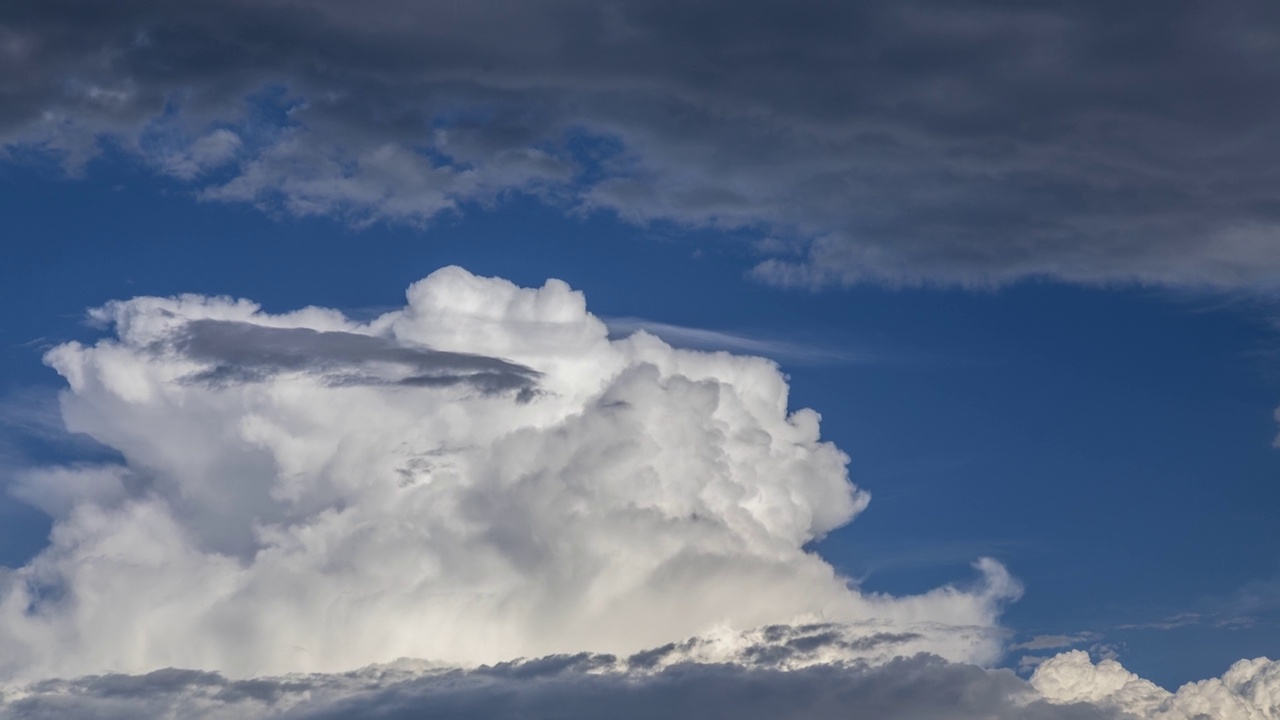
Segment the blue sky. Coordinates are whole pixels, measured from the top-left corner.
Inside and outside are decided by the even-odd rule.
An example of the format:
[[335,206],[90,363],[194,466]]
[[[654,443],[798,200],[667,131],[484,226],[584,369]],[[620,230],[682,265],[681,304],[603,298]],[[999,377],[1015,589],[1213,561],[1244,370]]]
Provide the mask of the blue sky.
[[[772,713],[743,705],[735,684],[750,683],[801,718],[861,704],[900,717],[1181,717],[1279,713],[1280,662],[1240,660],[1280,655],[1280,334],[1280,142],[1280,9],[1261,0],[1232,0],[1213,13],[1194,3],[813,2],[406,2],[192,0],[188,3],[64,1],[0,7],[0,648],[0,718],[91,714],[115,701],[98,674],[131,674],[128,713],[227,711],[243,717],[325,717],[447,708],[488,718],[567,706],[586,717],[623,708]],[[442,678],[463,677],[513,704],[453,692]],[[255,677],[272,697],[225,689]]]

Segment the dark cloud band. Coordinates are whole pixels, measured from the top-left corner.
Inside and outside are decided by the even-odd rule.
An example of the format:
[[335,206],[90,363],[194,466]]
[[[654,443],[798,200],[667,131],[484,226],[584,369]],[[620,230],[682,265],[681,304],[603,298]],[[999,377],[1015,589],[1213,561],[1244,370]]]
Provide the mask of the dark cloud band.
[[176,713],[185,717],[292,718],[298,720],[369,718],[392,720],[427,717],[478,718],[556,717],[566,719],[683,717],[752,719],[876,717],[885,720],[915,718],[943,720],[1020,718],[1026,720],[1078,720],[1119,717],[1117,713],[1086,705],[1055,705],[1036,699],[1030,687],[1008,671],[988,671],[972,665],[952,664],[927,655],[898,659],[881,666],[827,665],[792,671],[733,665],[681,664],[653,674],[618,668],[615,658],[579,654],[508,663],[471,670],[410,671],[393,666],[337,675],[315,675],[235,681],[214,673],[166,670],[139,676],[104,676],[42,683],[29,689],[26,697],[0,706],[0,716],[14,720],[43,717],[152,717]]
[[457,3],[378,0],[369,3],[208,0],[186,2],[29,0],[0,7],[0,142],[46,146],[81,165],[105,134],[170,175],[190,179],[204,198],[248,202],[301,215],[337,215],[357,224],[379,221],[422,223],[445,210],[522,191],[569,208],[613,211],[625,219],[738,229],[767,239],[756,275],[770,282],[812,284],[853,282],[993,284],[1027,277],[1266,289],[1280,276],[1280,181],[1272,170],[1280,159],[1273,123],[1280,114],[1280,9],[1265,0],[1134,2],[790,2],[630,0],[626,2]]
[[210,364],[209,368],[189,376],[190,382],[217,385],[262,381],[284,372],[311,375],[333,385],[398,385],[416,387],[439,387],[464,385],[485,393],[533,392],[539,373],[525,366],[492,357],[403,346],[383,337],[346,332],[264,326],[246,322],[203,319],[186,322],[167,345],[191,359]]

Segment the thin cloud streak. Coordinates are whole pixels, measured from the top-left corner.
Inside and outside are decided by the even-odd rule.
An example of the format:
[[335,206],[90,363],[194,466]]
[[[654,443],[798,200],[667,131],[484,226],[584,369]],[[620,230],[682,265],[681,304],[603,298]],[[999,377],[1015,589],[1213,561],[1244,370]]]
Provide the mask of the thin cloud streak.
[[714,351],[718,350],[757,355],[785,362],[810,365],[839,365],[875,362],[880,358],[865,353],[855,352],[778,338],[770,338],[723,331],[670,324],[636,317],[604,318],[612,336],[624,336],[641,331],[657,336],[675,347]]

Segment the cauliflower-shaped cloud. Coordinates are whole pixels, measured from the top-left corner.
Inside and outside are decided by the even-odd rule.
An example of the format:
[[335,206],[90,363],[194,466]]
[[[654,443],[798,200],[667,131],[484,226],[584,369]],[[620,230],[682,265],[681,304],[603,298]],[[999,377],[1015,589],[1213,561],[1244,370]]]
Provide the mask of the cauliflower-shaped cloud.
[[1221,677],[1186,684],[1172,693],[1126,670],[1115,660],[1103,660],[1095,665],[1084,651],[1062,653],[1040,665],[1031,679],[1033,686],[1049,700],[1060,703],[1088,703],[1098,707],[1153,720],[1274,720],[1280,717],[1280,663],[1263,658],[1238,661]]
[[26,566],[0,575],[0,678],[25,679],[106,671],[142,672],[170,666],[222,671],[233,677],[296,671],[337,671],[407,656],[463,665],[566,652],[628,653],[703,636],[688,652],[698,660],[731,660],[777,632],[765,627],[831,623],[840,642],[822,642],[823,652],[789,653],[790,664],[932,652],[953,660],[991,661],[1000,650],[994,624],[1000,605],[1019,589],[996,562],[980,561],[982,580],[968,591],[949,587],[906,599],[862,594],[806,545],[852,519],[869,499],[848,481],[845,454],[819,437],[819,416],[811,410],[789,411],[786,380],[773,363],[761,358],[679,350],[642,331],[614,341],[577,292],[555,279],[535,290],[445,267],[409,288],[407,306],[363,324],[318,307],[272,316],[251,302],[209,297],[137,298],[92,311],[116,335],[91,346],[68,343],[49,351],[46,361],[67,380],[61,406],[67,426],[120,452],[122,464],[33,469],[16,487],[56,520],[48,548]]

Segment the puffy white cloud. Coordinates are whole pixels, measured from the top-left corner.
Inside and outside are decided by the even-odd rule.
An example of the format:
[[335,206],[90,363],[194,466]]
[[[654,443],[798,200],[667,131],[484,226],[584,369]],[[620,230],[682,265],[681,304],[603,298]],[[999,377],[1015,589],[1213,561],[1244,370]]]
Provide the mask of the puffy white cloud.
[[845,454],[819,438],[819,416],[810,410],[789,411],[785,378],[768,359],[676,349],[644,331],[614,341],[577,292],[555,279],[535,290],[445,267],[408,289],[406,307],[362,324],[320,307],[272,316],[249,301],[207,297],[141,298],[109,304],[91,315],[115,334],[90,346],[69,342],[50,351],[46,361],[67,380],[60,404],[67,427],[119,451],[124,464],[35,469],[25,475],[16,492],[55,517],[49,546],[27,565],[0,574],[0,677],[10,682],[108,671],[138,673],[171,666],[220,671],[233,678],[292,672],[332,672],[410,656],[459,666],[584,651],[626,654],[657,647],[651,663],[738,661],[770,643],[791,649],[770,654],[783,667],[930,652],[951,660],[990,662],[1000,653],[996,615],[1019,587],[996,562],[980,561],[978,582],[903,598],[861,593],[805,545],[859,514],[869,499],[848,481]]
[[1190,720],[1207,717],[1213,720],[1273,720],[1280,717],[1280,663],[1263,658],[1238,661],[1221,677],[1186,684],[1172,693],[1126,670],[1115,660],[1105,659],[1094,665],[1086,652],[1077,650],[1061,654],[1040,664],[1031,680],[1032,685],[1048,700],[1059,703],[1088,703],[1098,707],[1154,720]]

